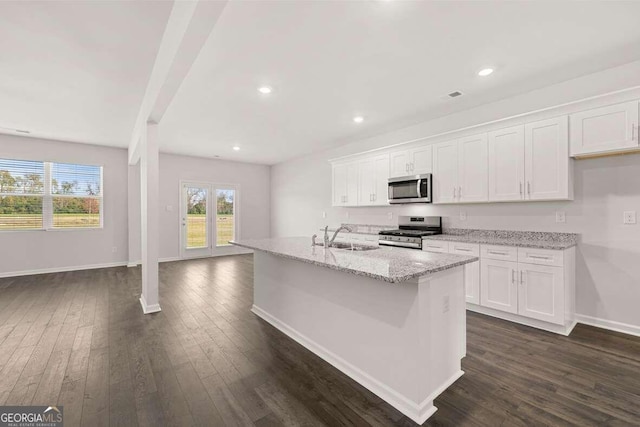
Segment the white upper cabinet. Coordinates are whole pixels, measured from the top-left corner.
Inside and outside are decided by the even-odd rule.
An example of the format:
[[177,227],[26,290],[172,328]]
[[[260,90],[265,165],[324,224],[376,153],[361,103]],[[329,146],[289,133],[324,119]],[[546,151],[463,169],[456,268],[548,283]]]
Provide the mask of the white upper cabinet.
[[484,133],[460,139],[458,143],[458,189],[457,194],[458,198],[458,202],[482,202],[488,200],[488,171],[487,148],[487,135]]
[[482,202],[488,201],[488,175],[487,142],[486,134],[485,133],[433,145],[433,197],[434,203],[449,203]]
[[332,206],[356,206],[358,202],[358,162],[350,162],[350,163],[333,164],[333,195]]
[[589,110],[570,115],[570,132],[571,156],[578,156],[628,150],[639,147],[639,132],[638,127],[639,115],[638,100]]
[[376,156],[373,160],[374,174],[374,181],[373,188],[374,192],[373,201],[373,205],[388,205],[388,190],[389,170],[390,164],[388,155]]
[[433,145],[433,177],[432,181],[433,199],[434,203],[453,203],[457,202],[458,181],[458,169],[459,165],[458,156],[458,140],[454,140]]
[[488,193],[489,201],[515,201],[524,199],[525,169],[525,153],[524,126],[516,126],[488,133]]
[[432,156],[433,150],[433,145],[428,145],[420,147],[409,150],[409,154],[410,170],[411,174],[421,174],[432,173],[433,167],[433,160]]
[[389,166],[390,170],[389,177],[400,177],[404,176],[431,173],[433,168],[432,152],[433,148],[432,144],[410,149],[397,151],[390,154]]
[[409,175],[409,165],[408,154],[409,154],[407,150],[402,150],[390,154],[390,177],[400,177]]
[[373,159],[368,159],[359,162],[358,169],[358,205],[368,205],[373,204],[373,202],[375,179],[374,163]]
[[524,191],[526,200],[548,200],[569,199],[573,197],[569,173],[568,120],[566,116],[525,124],[525,186]]

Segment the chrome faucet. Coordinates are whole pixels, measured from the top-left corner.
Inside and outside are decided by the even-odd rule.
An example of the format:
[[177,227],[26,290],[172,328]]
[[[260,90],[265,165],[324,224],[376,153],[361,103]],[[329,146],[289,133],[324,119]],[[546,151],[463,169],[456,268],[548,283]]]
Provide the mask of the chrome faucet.
[[352,232],[353,230],[350,226],[344,225],[342,225],[335,231],[331,239],[329,239],[328,232],[328,226],[325,227],[324,232],[324,247],[329,249],[332,245],[337,236],[340,231],[345,230],[348,232]]

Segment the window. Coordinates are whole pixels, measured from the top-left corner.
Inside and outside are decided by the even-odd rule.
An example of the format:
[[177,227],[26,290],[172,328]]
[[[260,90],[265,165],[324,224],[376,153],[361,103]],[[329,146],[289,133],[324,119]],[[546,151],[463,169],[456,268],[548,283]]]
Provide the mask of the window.
[[0,230],[18,230],[84,228],[100,228],[102,224],[102,167],[94,166],[32,161],[0,159]]
[[233,240],[235,236],[235,189],[216,189],[216,200],[217,204],[216,211],[216,246],[226,246],[230,245],[229,241]]

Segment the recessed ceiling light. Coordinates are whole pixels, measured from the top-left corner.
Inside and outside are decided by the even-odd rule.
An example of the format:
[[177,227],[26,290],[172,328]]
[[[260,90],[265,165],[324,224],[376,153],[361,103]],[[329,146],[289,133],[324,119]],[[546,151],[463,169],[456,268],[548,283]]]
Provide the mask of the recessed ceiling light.
[[481,70],[478,73],[479,76],[487,76],[493,73],[494,71],[494,69],[492,68],[485,68]]
[[233,150],[238,151],[240,150],[240,147],[239,146],[235,146],[234,145]]
[[356,123],[362,123],[364,120],[365,119],[361,116],[357,116],[353,118],[353,121]]
[[263,94],[269,94],[272,92],[272,88],[268,86],[263,86],[258,88],[258,91]]

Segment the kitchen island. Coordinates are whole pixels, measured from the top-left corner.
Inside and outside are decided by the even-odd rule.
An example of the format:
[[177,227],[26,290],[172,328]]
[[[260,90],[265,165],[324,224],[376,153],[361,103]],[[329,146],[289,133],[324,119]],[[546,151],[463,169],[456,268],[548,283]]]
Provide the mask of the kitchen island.
[[431,253],[401,248],[382,247],[369,250],[354,250],[313,246],[307,237],[234,241],[233,244],[254,250],[254,313],[374,393],[420,425],[437,410],[432,401],[463,374],[460,362],[466,351],[466,326],[463,266],[478,258],[458,255]]

